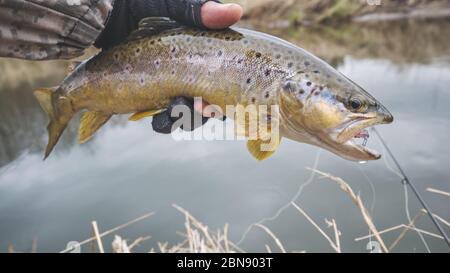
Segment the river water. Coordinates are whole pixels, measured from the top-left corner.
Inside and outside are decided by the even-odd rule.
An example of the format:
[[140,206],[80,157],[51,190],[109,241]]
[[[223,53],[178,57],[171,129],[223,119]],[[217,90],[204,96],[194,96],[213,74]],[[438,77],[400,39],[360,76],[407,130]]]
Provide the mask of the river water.
[[[265,244],[277,252],[277,247],[264,231],[256,227],[247,232],[249,226],[266,218],[262,223],[271,229],[289,251],[332,252],[330,245],[301,214],[288,204],[293,201],[305,211],[328,233],[333,236],[325,221],[334,218],[341,233],[342,250],[349,252],[367,252],[368,239],[355,242],[355,238],[367,235],[369,231],[354,203],[334,182],[314,175],[306,167],[313,167],[344,179],[362,199],[379,231],[406,223],[420,211],[421,207],[411,192],[405,192],[391,159],[384,153],[384,160],[362,164],[346,161],[318,148],[285,140],[275,155],[260,164],[250,157],[243,141],[175,141],[172,137],[152,133],[149,119],[136,123],[127,122],[124,117],[116,117],[96,135],[91,142],[83,146],[76,144],[77,121],[73,121],[50,158],[44,162],[42,156],[46,141],[46,118],[32,95],[32,90],[39,87],[57,85],[65,75],[66,62],[48,62],[38,63],[0,59],[0,252],[6,252],[11,245],[17,251],[30,251],[34,239],[40,252],[63,250],[69,241],[81,241],[91,236],[91,221],[96,220],[103,231],[112,228],[148,212],[156,212],[153,216],[116,233],[131,240],[148,235],[153,237],[141,245],[137,251],[147,251],[161,242],[177,243],[184,239],[175,232],[184,230],[184,216],[171,206],[176,204],[186,209],[213,230],[221,228],[228,222],[230,239],[248,251],[265,251]],[[430,187],[450,192],[450,147],[448,140],[450,129],[450,22],[417,22],[342,26],[334,28],[299,28],[277,29],[254,27],[275,34],[306,48],[331,63],[381,101],[396,116],[393,125],[380,126],[379,130],[410,178],[434,212],[445,219],[450,220],[450,198],[426,191]],[[425,234],[421,240],[416,232],[409,232],[393,251],[400,252],[450,252],[443,240]],[[427,217],[423,216],[416,223],[416,227],[434,233],[438,232]],[[383,234],[383,238],[388,246],[399,236],[401,229]],[[367,145],[380,151],[384,150],[373,133]],[[103,241],[108,248],[113,237],[108,235]],[[89,245],[81,251],[91,251]],[[450,228],[443,227],[449,234]]]

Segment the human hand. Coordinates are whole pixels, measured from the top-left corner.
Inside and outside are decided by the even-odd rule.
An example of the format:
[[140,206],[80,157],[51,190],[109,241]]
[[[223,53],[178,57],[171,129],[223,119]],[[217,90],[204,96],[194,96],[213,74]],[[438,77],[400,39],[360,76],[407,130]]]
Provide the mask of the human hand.
[[217,0],[115,0],[113,9],[104,29],[96,41],[95,46],[103,49],[107,49],[116,45],[126,40],[130,33],[138,27],[138,23],[143,19],[147,17],[168,17],[182,24],[201,28],[216,29],[222,29],[230,26],[239,21],[243,13],[242,8],[236,4],[222,4]]
[[[104,31],[97,41],[95,45],[104,49],[114,46],[124,40],[137,26],[139,21],[146,17],[169,17],[178,21],[184,24],[202,28],[215,29],[224,29],[236,23],[242,17],[243,11],[239,5],[235,4],[222,4],[217,0],[116,0],[113,11]],[[153,117],[152,126],[155,132],[166,134],[170,134],[175,129],[173,125],[180,118],[175,118],[171,117],[171,110],[176,106],[184,105],[191,109],[191,115],[192,119],[190,128],[182,128],[183,130],[190,131],[203,125],[211,117],[211,113],[204,110],[208,104],[205,102],[197,102],[189,98],[179,97],[175,97],[170,103],[168,110]],[[201,120],[201,124],[194,124],[194,116],[203,116],[195,120]]]
[[239,21],[242,16],[243,12],[242,7],[236,4],[220,4],[213,1],[209,1],[204,4],[201,9],[201,16],[203,24],[208,28],[213,29],[221,29],[226,28],[234,24]]

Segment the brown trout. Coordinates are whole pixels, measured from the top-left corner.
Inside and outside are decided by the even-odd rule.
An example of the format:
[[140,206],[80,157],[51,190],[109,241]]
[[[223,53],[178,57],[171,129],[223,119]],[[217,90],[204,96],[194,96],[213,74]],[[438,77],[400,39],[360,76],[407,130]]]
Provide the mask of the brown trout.
[[[179,96],[198,97],[223,109],[228,105],[254,105],[279,106],[279,135],[296,141],[319,146],[347,159],[357,161],[377,160],[381,154],[355,142],[353,138],[363,136],[366,128],[374,125],[392,123],[393,117],[387,109],[366,91],[319,58],[290,43],[275,37],[251,30],[236,28],[217,31],[200,30],[181,26],[167,19],[159,18],[147,18],[142,21],[138,30],[133,33],[128,41],[102,52],[77,66],[59,87],[35,90],[35,95],[50,119],[48,127],[49,140],[45,155],[45,159],[50,154],[70,120],[78,111],[86,111],[82,118],[79,133],[80,144],[86,142],[113,115],[135,113],[134,118],[153,115],[164,110],[172,98]],[[274,152],[259,150],[258,144],[264,140],[249,140],[248,147],[254,157],[262,161]]]

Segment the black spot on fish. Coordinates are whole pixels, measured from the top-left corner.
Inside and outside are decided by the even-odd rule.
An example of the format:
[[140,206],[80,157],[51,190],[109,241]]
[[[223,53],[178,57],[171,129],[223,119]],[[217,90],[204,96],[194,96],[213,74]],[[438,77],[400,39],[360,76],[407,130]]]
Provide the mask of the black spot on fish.
[[266,69],[265,72],[265,76],[268,77],[270,75],[271,71],[270,69]]
[[259,52],[256,52],[255,56],[257,57],[255,58],[259,58],[263,55]]
[[290,92],[293,92],[293,84],[289,81],[285,83],[284,82],[283,89]]
[[251,78],[248,78],[246,82],[248,83],[246,84],[250,84],[251,82]]
[[309,61],[305,61],[304,64],[305,66],[309,66],[310,64],[310,62]]
[[306,92],[302,89],[300,89],[299,92],[300,94],[304,94]]
[[270,93],[268,91],[265,95],[265,98],[269,98],[270,97]]
[[244,40],[243,43],[247,45],[249,43],[248,40]]
[[151,45],[154,45],[156,43],[154,42],[156,41],[152,40],[150,42]]
[[230,39],[231,41],[231,37],[227,36],[226,38],[225,36],[225,40],[229,41]]
[[312,82],[307,82],[307,84],[306,82],[307,86],[311,86],[312,84]]
[[139,54],[141,50],[140,48],[137,48],[136,51],[137,54]]
[[219,57],[223,55],[223,52],[220,50],[217,55],[219,56]]
[[318,74],[320,74],[320,71],[316,70],[314,71],[313,72],[313,73]]
[[187,42],[190,42],[192,40],[190,39],[192,38],[188,37],[186,39]]
[[280,59],[281,57],[280,53],[279,55],[278,53],[275,57],[276,59]]
[[208,41],[206,42],[211,43],[212,41],[212,39],[210,38],[206,40]]
[[243,60],[241,57],[238,61],[238,64],[240,64],[244,61]]
[[316,96],[317,96],[321,93],[318,91],[317,91],[313,94]]
[[292,68],[293,67],[293,63],[291,62],[289,63],[288,64],[288,68]]
[[256,100],[253,96],[251,99],[252,104],[253,103],[257,102],[256,101]]
[[176,48],[174,47],[172,47],[171,51],[173,54],[176,50]]
[[207,35],[206,34],[205,32],[201,32],[200,35],[201,36],[203,37]]

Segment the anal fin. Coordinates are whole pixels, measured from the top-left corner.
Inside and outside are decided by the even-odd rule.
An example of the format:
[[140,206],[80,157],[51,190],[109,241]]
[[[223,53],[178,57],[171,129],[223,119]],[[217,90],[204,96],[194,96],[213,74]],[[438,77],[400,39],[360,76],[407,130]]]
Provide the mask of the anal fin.
[[84,113],[83,117],[82,117],[79,129],[79,143],[81,144],[85,143],[94,135],[97,130],[101,127],[110,119],[112,115],[99,112],[97,112],[91,111],[93,112],[88,112]]

